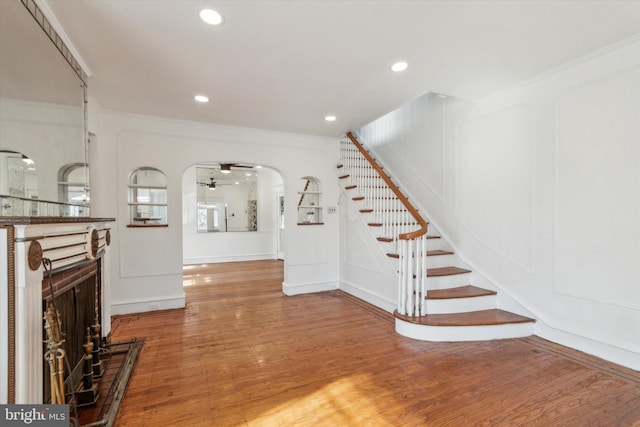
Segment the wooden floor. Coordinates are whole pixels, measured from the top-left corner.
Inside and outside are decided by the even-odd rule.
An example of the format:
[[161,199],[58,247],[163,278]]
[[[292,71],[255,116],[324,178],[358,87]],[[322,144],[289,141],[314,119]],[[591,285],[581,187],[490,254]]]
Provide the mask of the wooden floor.
[[534,338],[466,343],[430,343],[411,340],[395,334],[392,316],[339,291],[290,297],[281,294],[282,261],[260,261],[185,267],[184,274],[187,309],[116,317],[113,323],[114,341],[145,336],[145,342],[118,418],[117,426],[479,426],[640,426],[640,373]]

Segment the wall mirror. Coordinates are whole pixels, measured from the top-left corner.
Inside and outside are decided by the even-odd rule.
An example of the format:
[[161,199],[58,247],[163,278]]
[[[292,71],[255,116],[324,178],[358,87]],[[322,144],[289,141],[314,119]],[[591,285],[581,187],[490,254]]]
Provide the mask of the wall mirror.
[[218,165],[196,165],[197,221],[197,232],[257,231],[257,189],[258,179],[257,166],[238,164],[222,164]]
[[[86,76],[76,61],[32,0],[15,1],[0,1],[0,154],[0,182],[8,184],[0,186],[1,216],[89,216],[88,145],[86,122]],[[20,172],[17,157],[23,157],[34,162]]]

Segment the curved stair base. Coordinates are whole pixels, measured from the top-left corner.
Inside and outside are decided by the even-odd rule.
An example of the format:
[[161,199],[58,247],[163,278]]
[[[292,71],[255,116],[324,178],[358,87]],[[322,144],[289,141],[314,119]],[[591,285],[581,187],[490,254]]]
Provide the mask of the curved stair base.
[[[440,314],[430,315],[420,318],[413,318],[395,313],[395,331],[401,335],[414,339],[426,341],[446,342],[469,341],[478,341],[525,337],[533,334],[534,320],[526,317],[517,315],[500,310],[488,310],[476,313],[480,316],[474,319],[456,319],[456,314]],[[462,313],[467,316],[471,313]]]

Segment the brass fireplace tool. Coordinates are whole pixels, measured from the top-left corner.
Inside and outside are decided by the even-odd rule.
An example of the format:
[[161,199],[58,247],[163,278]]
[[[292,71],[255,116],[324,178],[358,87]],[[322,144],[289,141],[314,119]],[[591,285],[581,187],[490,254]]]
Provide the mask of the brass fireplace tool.
[[52,304],[48,304],[44,317],[45,325],[47,349],[44,356],[49,366],[50,372],[51,404],[65,404],[64,363],[65,351],[61,348],[64,342],[61,336],[61,322],[59,319],[59,312],[54,308]]
[[94,344],[92,340],[90,329],[88,326],[87,329],[86,341],[83,346],[85,354],[83,358],[83,369],[82,367],[83,379],[82,384],[77,391],[78,406],[93,405],[97,402],[100,396],[98,392],[98,385],[93,382],[94,373],[93,362],[93,354]]
[[90,327],[93,333],[92,338],[93,349],[92,350],[92,358],[93,378],[101,378],[104,372],[104,367],[100,358],[100,351],[101,337],[100,333],[101,327],[99,323],[96,318],[96,323]]

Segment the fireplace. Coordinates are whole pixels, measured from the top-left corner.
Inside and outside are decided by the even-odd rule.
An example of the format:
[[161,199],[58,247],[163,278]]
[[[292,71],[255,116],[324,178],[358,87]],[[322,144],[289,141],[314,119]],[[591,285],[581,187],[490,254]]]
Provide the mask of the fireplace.
[[[45,217],[0,217],[0,367],[7,375],[0,375],[0,403],[19,404],[36,404],[49,402],[50,396],[48,368],[43,362],[44,354],[43,342],[46,336],[43,326],[43,312],[51,298],[51,293],[43,259],[52,261],[47,269],[53,272],[52,281],[56,304],[61,314],[65,337],[64,350],[72,367],[76,367],[82,355],[87,326],[101,325],[97,343],[107,343],[110,332],[109,246],[111,241],[110,226],[111,219],[65,217],[61,218]],[[74,384],[80,384],[81,379],[73,376]],[[65,366],[64,375],[68,377],[69,369]]]

